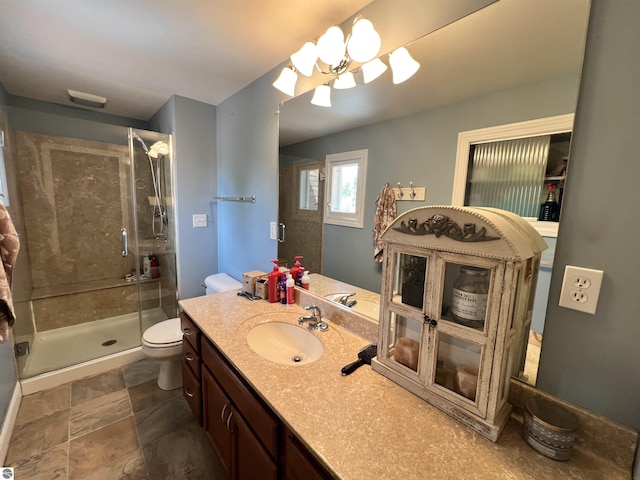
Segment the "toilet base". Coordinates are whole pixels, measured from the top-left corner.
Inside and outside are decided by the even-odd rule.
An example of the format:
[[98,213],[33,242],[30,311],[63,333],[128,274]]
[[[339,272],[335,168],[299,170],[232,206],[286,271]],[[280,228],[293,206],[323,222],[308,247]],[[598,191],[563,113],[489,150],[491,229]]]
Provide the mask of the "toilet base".
[[173,390],[182,387],[182,372],[181,357],[160,360],[160,368],[157,383],[158,387],[163,390]]

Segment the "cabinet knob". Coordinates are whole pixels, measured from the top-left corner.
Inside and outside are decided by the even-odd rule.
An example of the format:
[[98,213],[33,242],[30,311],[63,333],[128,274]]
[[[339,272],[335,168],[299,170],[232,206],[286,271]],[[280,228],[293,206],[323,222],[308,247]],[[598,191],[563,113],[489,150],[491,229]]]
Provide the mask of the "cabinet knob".
[[184,336],[186,336],[188,337],[192,335],[192,330],[188,328],[184,328],[183,331]]
[[184,391],[185,395],[186,395],[191,398],[195,397],[194,396],[194,395],[187,386]]
[[431,319],[428,315],[424,315],[423,318],[424,323],[434,328],[437,326],[437,322],[435,319]]
[[190,353],[185,353],[184,356],[185,360],[189,361],[187,362],[192,362],[194,359],[193,355]]

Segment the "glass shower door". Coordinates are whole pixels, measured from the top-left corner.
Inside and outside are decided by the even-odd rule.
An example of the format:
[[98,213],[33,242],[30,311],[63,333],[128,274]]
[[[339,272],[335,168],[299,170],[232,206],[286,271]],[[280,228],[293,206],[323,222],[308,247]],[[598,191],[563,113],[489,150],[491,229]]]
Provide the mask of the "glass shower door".
[[129,129],[129,133],[132,163],[131,176],[133,217],[136,225],[135,238],[129,235],[129,247],[134,249],[138,259],[136,275],[138,282],[139,308],[141,316],[141,333],[150,326],[160,321],[177,316],[177,295],[175,251],[175,220],[172,185],[172,139],[170,135],[147,131]]

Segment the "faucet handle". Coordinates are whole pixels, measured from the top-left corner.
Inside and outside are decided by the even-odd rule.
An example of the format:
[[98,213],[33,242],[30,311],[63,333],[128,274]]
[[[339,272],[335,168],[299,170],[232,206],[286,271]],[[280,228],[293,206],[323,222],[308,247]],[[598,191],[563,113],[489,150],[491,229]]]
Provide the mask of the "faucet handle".
[[318,318],[321,318],[321,311],[319,307],[317,305],[313,304],[305,307],[304,306],[305,310],[313,310],[312,315],[315,317],[317,314]]

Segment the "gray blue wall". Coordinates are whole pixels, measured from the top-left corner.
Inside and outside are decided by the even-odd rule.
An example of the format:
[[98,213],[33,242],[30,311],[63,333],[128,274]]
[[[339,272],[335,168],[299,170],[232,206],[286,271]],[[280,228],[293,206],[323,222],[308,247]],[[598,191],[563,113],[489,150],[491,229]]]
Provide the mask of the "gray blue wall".
[[[637,279],[640,268],[640,256],[637,251],[640,226],[637,208],[640,202],[640,90],[640,3],[636,0],[593,0],[571,152],[571,156],[553,272],[541,359],[538,386],[544,390],[640,430],[640,298]],[[604,278],[596,315],[591,315],[557,307],[564,268],[567,264],[604,270]]]
[[[17,370],[13,346],[13,336],[12,334],[6,343],[0,345],[0,430],[2,429],[11,398],[15,389],[17,382]],[[5,111],[5,106],[8,95],[1,83],[0,86],[0,130],[5,130],[7,123],[7,117]],[[4,458],[0,458],[1,464]]]
[[324,160],[327,154],[363,149],[368,149],[368,162],[365,201],[364,228],[360,229],[325,224],[323,239],[323,257],[323,274],[379,293],[381,285],[380,264],[374,264],[372,235],[376,196],[386,181],[393,186],[400,182],[407,187],[411,180],[414,186],[426,187],[426,202],[398,202],[399,212],[424,205],[447,205],[451,203],[457,144],[458,132],[575,112],[579,78],[570,76],[530,85],[397,119],[343,132],[287,147],[282,150],[287,155]]
[[[278,220],[278,121],[276,112],[278,104],[287,98],[271,86],[285,62],[240,91],[219,105],[217,133],[218,141],[218,194],[231,196],[244,195],[256,195],[256,204],[244,203],[218,202],[217,207],[219,218],[219,269],[237,278],[245,271],[259,269],[267,271],[271,269],[271,260],[278,257],[276,240],[269,240],[269,222]],[[406,43],[489,4],[495,0],[458,0],[454,2],[437,2],[438,8],[430,11],[428,0],[405,0],[401,4],[394,0],[376,0],[360,10],[362,14],[374,18],[384,16],[389,22],[388,28],[377,28],[383,40],[382,51],[387,51]],[[296,90],[297,95],[314,87],[314,79],[300,78]]]
[[[572,168],[565,195],[560,236],[557,249],[538,384],[542,389],[635,428],[640,428],[640,388],[637,380],[640,361],[638,310],[640,303],[634,276],[640,269],[640,256],[634,254],[640,227],[634,210],[640,178],[638,161],[640,121],[639,103],[640,65],[635,59],[640,58],[640,4],[635,0],[593,0],[590,29],[572,153]],[[271,83],[277,74],[275,70],[221,104],[218,110],[218,131],[219,193],[259,193],[258,201],[267,203],[251,210],[252,205],[237,205],[220,214],[219,269],[237,273],[247,269],[266,268],[276,252],[275,242],[266,240],[269,221],[276,220],[277,190],[277,160],[274,111],[276,99]],[[605,278],[597,314],[591,316],[556,307],[563,269],[568,264],[605,269]],[[449,202],[453,154],[448,155],[423,174],[429,200]],[[407,170],[387,174],[374,181],[408,181],[421,173]],[[431,159],[432,151],[416,151],[414,158]],[[482,123],[487,112],[476,110],[471,115]],[[461,122],[460,129],[476,128],[481,125],[468,126]],[[511,121],[505,110],[504,121]]]
[[[180,96],[173,96],[154,116],[150,121],[151,128],[166,133],[174,133],[175,155],[174,161],[177,222],[177,236],[178,282],[179,298],[189,298],[205,294],[202,284],[206,276],[218,272],[217,217],[213,198],[216,194],[216,107]],[[192,214],[207,214],[208,219],[207,228],[192,228]]]

